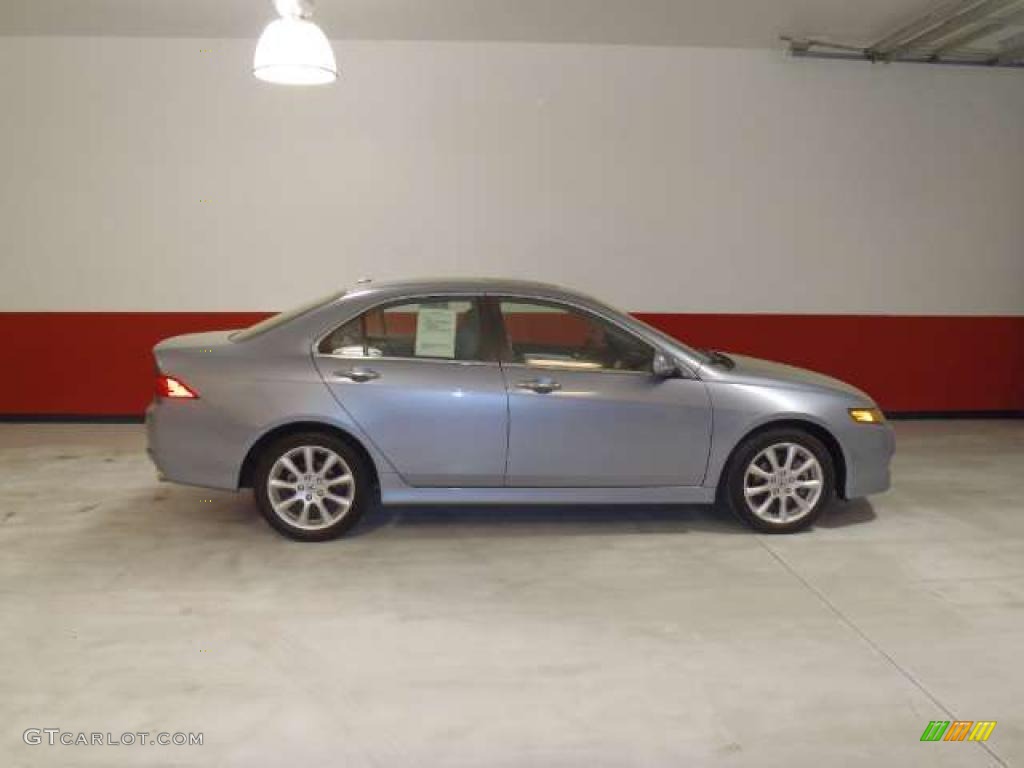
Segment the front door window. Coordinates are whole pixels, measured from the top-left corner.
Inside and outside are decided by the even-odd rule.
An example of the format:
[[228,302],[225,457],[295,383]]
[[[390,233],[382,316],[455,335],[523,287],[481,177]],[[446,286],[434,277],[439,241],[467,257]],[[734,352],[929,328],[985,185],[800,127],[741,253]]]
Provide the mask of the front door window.
[[654,352],[651,346],[611,323],[587,313],[564,306],[551,303],[516,300],[501,300],[499,304],[512,361],[537,368],[577,370],[651,372]]

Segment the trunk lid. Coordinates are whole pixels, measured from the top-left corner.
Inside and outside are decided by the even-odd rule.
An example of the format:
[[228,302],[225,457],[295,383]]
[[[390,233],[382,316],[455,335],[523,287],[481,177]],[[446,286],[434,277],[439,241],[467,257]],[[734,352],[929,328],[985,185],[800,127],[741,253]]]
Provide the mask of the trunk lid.
[[172,369],[184,360],[196,360],[217,356],[217,352],[222,352],[232,344],[229,338],[234,331],[225,330],[182,335],[164,339],[154,346],[153,353],[158,368],[165,373],[175,373]]

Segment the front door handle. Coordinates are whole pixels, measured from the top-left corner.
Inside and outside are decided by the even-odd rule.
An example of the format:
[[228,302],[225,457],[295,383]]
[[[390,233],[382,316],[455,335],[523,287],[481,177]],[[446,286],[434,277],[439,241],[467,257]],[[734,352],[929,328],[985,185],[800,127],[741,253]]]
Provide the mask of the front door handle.
[[517,382],[516,387],[521,389],[525,389],[539,393],[546,394],[561,389],[561,385],[553,379],[549,377],[541,377],[539,378]]
[[361,383],[380,378],[380,374],[376,371],[368,368],[358,367],[353,369],[335,371],[334,375],[338,378],[348,379],[352,381]]

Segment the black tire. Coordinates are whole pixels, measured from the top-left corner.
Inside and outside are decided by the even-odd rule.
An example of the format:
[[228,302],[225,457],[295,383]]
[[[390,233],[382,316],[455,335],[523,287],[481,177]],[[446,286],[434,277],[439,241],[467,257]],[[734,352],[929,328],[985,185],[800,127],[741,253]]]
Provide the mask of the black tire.
[[[831,455],[821,441],[809,433],[793,428],[782,428],[764,431],[748,438],[737,447],[729,461],[719,487],[719,498],[729,510],[749,526],[764,533],[791,533],[805,529],[814,524],[834,497],[835,473]],[[818,477],[820,493],[806,512],[798,506],[798,502],[807,502],[813,492],[803,487],[785,486],[775,491],[771,490],[770,480],[765,480],[765,490],[748,501],[745,485],[748,470],[755,459],[759,459],[758,467],[764,470],[770,466],[760,454],[773,446],[778,446],[775,457],[785,458],[785,445],[796,445],[808,452],[817,460],[820,471],[810,470],[801,474],[802,479],[793,483],[805,483]],[[775,500],[764,514],[780,518],[771,520],[757,514],[753,507],[762,505],[776,493]],[[780,516],[783,507],[800,515],[788,520]],[[799,499],[793,498],[793,494],[799,495]]]
[[[342,535],[355,526],[372,500],[371,475],[361,455],[342,439],[325,432],[306,432],[286,436],[274,441],[264,449],[257,462],[254,479],[254,494],[261,513],[270,525],[285,536],[300,541],[325,541]],[[285,496],[288,491],[275,491],[287,499],[294,498],[294,505],[280,514],[275,510],[269,485],[270,475],[279,459],[298,449],[298,455],[293,462],[294,467],[304,473],[307,469],[302,458],[306,446],[313,448],[314,476],[327,464],[328,450],[341,459],[352,479],[354,487],[323,480],[312,488],[307,485],[293,497]],[[328,501],[332,493],[352,498],[347,509]],[[305,528],[291,513],[297,518],[305,507],[310,507]],[[346,470],[334,463],[324,476]],[[319,497],[311,506],[303,500]],[[327,510],[327,517],[322,517],[321,509]],[[300,476],[296,478],[299,484],[304,483]],[[338,515],[336,521],[329,518],[334,514]]]

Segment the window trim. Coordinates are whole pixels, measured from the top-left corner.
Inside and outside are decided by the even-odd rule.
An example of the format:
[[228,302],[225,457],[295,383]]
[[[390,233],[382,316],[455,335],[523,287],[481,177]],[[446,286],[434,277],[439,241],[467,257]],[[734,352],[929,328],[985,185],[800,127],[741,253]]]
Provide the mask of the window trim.
[[541,367],[518,361],[513,358],[512,348],[501,308],[502,301],[518,301],[524,303],[529,302],[569,310],[611,325],[652,350],[652,357],[660,353],[665,354],[664,349],[618,321],[594,310],[566,300],[509,293],[495,293],[486,295],[491,302],[499,335],[498,344],[501,363],[503,367],[518,368],[534,371],[556,371],[561,373],[612,374],[652,377],[653,371],[638,371],[607,368],[582,369],[571,366],[550,365]]
[[[392,361],[464,365],[499,365],[501,356],[500,341],[487,307],[487,298],[483,293],[463,292],[443,293],[432,292],[425,294],[411,294],[406,296],[385,298],[364,308],[357,314],[331,326],[330,329],[316,337],[312,345],[313,356],[337,360],[380,361]],[[338,329],[357,319],[361,322],[365,351],[365,316],[373,311],[403,304],[452,300],[468,300],[476,304],[480,314],[481,326],[481,349],[489,348],[489,353],[492,359],[481,359],[463,360],[431,357],[375,356],[346,356],[320,352],[320,344]]]

